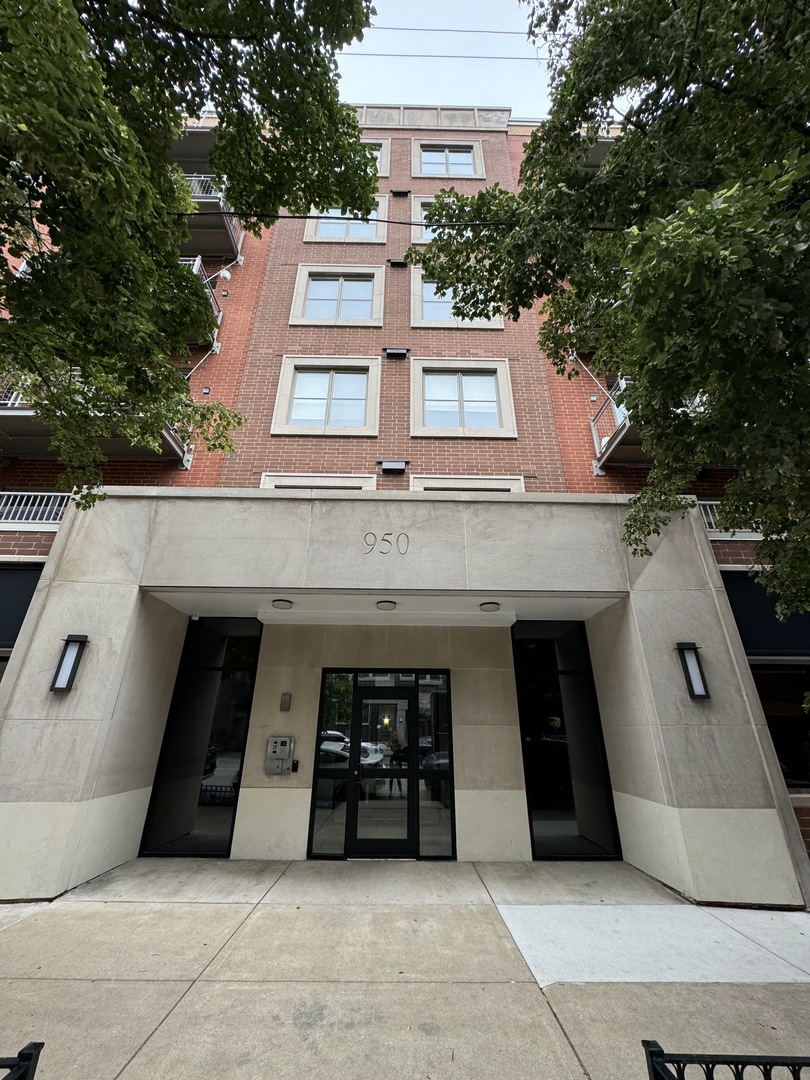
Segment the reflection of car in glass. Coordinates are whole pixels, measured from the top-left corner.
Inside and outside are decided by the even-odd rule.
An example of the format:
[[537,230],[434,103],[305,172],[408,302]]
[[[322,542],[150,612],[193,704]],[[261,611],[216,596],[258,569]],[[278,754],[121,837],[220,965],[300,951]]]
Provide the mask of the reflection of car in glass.
[[[424,780],[425,786],[431,795],[431,799],[435,801],[441,801],[444,806],[449,806],[449,782],[447,777],[438,776],[434,778],[430,777]],[[450,771],[449,751],[438,751],[425,756],[420,763],[420,769],[434,771]]]
[[319,746],[332,750],[337,750],[348,751],[350,742],[349,737],[335,730],[322,730],[319,734]]
[[207,749],[204,765],[203,778],[206,778],[210,776],[216,771],[217,765],[217,750],[215,746],[210,744]]

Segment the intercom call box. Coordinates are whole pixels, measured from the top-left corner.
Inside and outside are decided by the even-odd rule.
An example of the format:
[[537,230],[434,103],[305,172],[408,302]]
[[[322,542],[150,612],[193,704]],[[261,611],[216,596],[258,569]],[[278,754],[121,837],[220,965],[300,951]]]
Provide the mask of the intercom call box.
[[269,737],[265,765],[265,774],[272,775],[291,773],[293,765],[294,739],[288,736]]

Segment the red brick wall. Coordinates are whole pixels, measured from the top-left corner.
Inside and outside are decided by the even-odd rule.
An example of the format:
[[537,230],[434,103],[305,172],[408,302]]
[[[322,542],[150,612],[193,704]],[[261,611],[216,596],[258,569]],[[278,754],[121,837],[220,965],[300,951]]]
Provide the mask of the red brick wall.
[[756,563],[755,555],[756,541],[750,540],[711,540],[711,544],[717,563],[722,566],[730,565],[734,566],[749,567]]
[[[386,244],[303,243],[304,221],[282,221],[276,226],[265,281],[253,322],[237,406],[251,421],[237,436],[238,452],[224,461],[221,477],[223,486],[258,486],[262,472],[378,472],[377,462],[384,457],[408,459],[409,473],[492,474],[523,475],[528,491],[563,491],[566,485],[548,386],[549,372],[538,356],[534,323],[529,317],[498,331],[411,328],[411,269],[388,267],[386,259],[400,257],[411,242],[410,224],[389,224]],[[410,361],[383,359],[379,437],[270,436],[270,428],[283,355],[380,356],[384,347],[408,347],[414,357],[509,358],[519,439],[410,438]],[[300,264],[386,265],[384,328],[290,327],[289,320],[297,269]],[[412,139],[436,137],[432,132],[405,130],[370,131],[368,136],[391,138],[391,175],[380,180],[380,190],[409,189],[412,195],[434,196],[448,179],[412,177]],[[515,182],[505,132],[477,132],[453,137],[482,140],[487,181],[514,190]],[[389,197],[387,217],[407,222],[411,217],[411,199]],[[378,477],[378,488],[408,489],[407,476]],[[476,180],[453,179],[459,190],[474,192],[482,183]]]
[[810,807],[794,807],[794,809],[799,825],[804,843],[810,857]]
[[12,531],[0,531],[0,558],[11,556],[47,556],[50,552],[56,533],[52,532]]

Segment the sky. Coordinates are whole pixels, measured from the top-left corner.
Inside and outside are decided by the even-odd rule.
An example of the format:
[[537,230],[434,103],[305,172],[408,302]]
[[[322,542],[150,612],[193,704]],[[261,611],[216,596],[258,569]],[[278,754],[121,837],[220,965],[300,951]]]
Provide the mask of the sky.
[[[529,8],[515,0],[375,0],[376,14],[362,41],[345,49],[339,60],[342,101],[354,104],[392,104],[512,107],[512,119],[539,119],[548,114],[546,63],[536,61],[540,49],[525,39]],[[434,58],[438,56],[475,57],[480,59],[454,59]],[[403,54],[417,54],[425,60]]]

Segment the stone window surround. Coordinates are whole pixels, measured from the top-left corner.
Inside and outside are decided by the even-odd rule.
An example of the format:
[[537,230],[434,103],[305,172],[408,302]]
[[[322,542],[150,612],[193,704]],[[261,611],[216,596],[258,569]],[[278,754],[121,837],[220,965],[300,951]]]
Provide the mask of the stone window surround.
[[390,163],[391,139],[384,137],[377,138],[371,137],[362,137],[361,144],[380,145],[380,161],[378,169],[378,177],[389,177],[390,173]]
[[425,320],[423,313],[423,303],[422,286],[424,274],[421,267],[415,266],[411,268],[411,327],[416,328],[443,329],[463,330],[467,329],[476,330],[503,330],[504,325],[502,316],[498,316],[490,320],[483,320],[467,321],[459,319],[441,320]]
[[[503,358],[422,358],[414,357],[411,361],[411,437],[419,437],[495,439],[517,438],[517,430],[508,360]],[[424,374],[425,372],[476,373],[490,372],[495,374],[501,423],[499,428],[473,429],[427,427],[424,423]]]
[[[270,431],[271,435],[291,435],[313,437],[377,437],[379,429],[379,410],[381,367],[381,357],[310,356],[286,355],[282,357],[282,365]],[[332,370],[364,370],[367,374],[366,423],[363,427],[329,427],[317,428],[307,425],[289,423],[289,419],[295,375],[299,369],[334,371]]]
[[521,493],[525,491],[523,476],[487,476],[418,474],[411,476],[410,490],[415,491],[460,491]]
[[[380,327],[383,323],[384,285],[385,265],[327,264],[299,264],[294,290],[289,325],[332,326],[355,326]],[[372,277],[372,314],[370,319],[336,319],[306,318],[305,311],[307,288],[310,278],[319,276]]]
[[[311,218],[306,221],[304,232],[304,241],[310,243],[314,242],[332,244],[381,244],[387,242],[387,223],[386,219],[388,215],[388,196],[379,195],[375,197],[377,205],[377,213],[378,217],[374,238],[350,237],[321,237],[317,232],[319,221]],[[309,213],[315,215],[319,212],[313,207]]]
[[[481,140],[452,139],[452,138],[433,140],[413,138],[412,143],[412,174],[414,178],[437,179],[451,177],[456,180],[480,180],[485,179],[485,175],[483,149]],[[426,173],[422,171],[422,148],[431,149],[471,149],[473,160],[473,173],[456,174],[450,172],[444,173]]]
[[330,473],[325,474],[307,473],[274,473],[264,472],[261,478],[260,489],[304,489],[308,490],[329,489],[362,490],[376,490],[376,474],[366,474]]
[[[432,203],[436,197],[424,195],[411,195],[411,220],[414,222],[420,222],[422,218],[422,208],[423,204]],[[429,242],[424,236],[424,226],[420,224],[415,224],[411,226],[411,244],[425,244]]]

